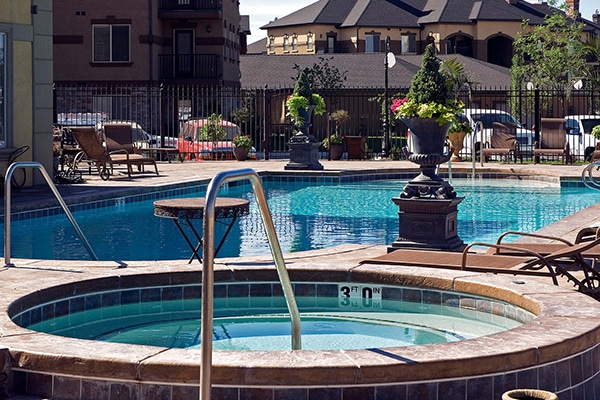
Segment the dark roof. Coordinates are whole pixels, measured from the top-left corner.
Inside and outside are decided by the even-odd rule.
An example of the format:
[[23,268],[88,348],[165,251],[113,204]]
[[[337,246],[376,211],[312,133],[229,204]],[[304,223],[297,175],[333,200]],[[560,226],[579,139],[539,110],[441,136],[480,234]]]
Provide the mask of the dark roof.
[[266,54],[266,52],[267,38],[263,38],[259,40],[247,45],[247,54]]
[[[340,27],[383,26],[390,27],[418,27],[426,24],[449,23],[474,23],[478,20],[503,21],[517,21],[528,20],[530,24],[536,25],[544,23],[544,16],[553,12],[562,12],[544,2],[538,3],[530,3],[524,0],[344,0],[320,0],[288,15],[264,25],[261,29],[292,26],[325,24]],[[586,25],[583,30],[590,31],[597,31],[600,27],[589,20],[581,19]]]
[[[243,87],[250,88],[263,87],[267,85],[272,88],[292,88],[294,84],[293,79],[296,75],[295,65],[302,67],[310,67],[319,62],[319,58],[325,58],[330,66],[338,68],[342,72],[347,71],[345,87],[352,88],[385,88],[385,58],[384,53],[353,53],[351,54],[289,55],[281,56],[248,54],[240,57],[241,82]],[[440,55],[442,59],[456,57],[463,65],[474,81],[485,87],[492,87],[505,88],[510,86],[510,69],[460,55]],[[408,88],[413,77],[421,65],[422,55],[403,55],[396,57],[397,61],[396,65],[388,71],[389,88]]]

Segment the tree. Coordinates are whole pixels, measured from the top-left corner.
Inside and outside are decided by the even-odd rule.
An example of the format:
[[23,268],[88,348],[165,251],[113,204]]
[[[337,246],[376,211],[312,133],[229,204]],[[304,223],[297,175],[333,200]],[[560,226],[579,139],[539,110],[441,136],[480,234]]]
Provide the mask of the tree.
[[523,88],[530,82],[536,87],[554,89],[570,89],[573,83],[589,74],[589,65],[586,58],[590,52],[589,47],[581,40],[583,24],[567,18],[563,13],[556,12],[545,17],[545,24],[534,26],[529,25],[528,21],[523,21],[522,30],[517,36],[513,44],[514,52],[511,74],[514,89]]
[[340,89],[344,87],[347,76],[347,70],[342,72],[337,67],[329,65],[329,60],[333,59],[333,56],[328,59],[319,56],[319,63],[314,63],[312,67],[307,67],[303,68],[296,63],[293,68],[297,71],[297,76],[292,78],[296,82],[298,82],[301,74],[305,74],[305,79],[309,82],[310,86],[313,90],[320,90],[318,89],[331,90]]

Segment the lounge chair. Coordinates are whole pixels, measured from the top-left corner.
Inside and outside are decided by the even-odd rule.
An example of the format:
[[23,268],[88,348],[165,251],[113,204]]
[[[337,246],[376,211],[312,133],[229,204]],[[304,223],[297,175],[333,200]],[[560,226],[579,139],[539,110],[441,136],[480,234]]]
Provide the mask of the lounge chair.
[[497,155],[504,158],[506,162],[510,162],[511,154],[514,159],[515,163],[518,157],[522,162],[522,156],[519,150],[519,143],[517,140],[517,125],[514,123],[506,123],[494,122],[491,136],[489,142],[486,142],[482,151],[483,153],[484,161],[487,162],[490,156]]
[[155,158],[150,157],[146,157],[138,153],[138,149],[133,145],[132,126],[129,124],[106,124],[103,126],[106,145],[109,154],[114,155],[123,156],[120,154],[127,154],[127,159],[130,160],[128,173],[131,177],[131,165],[136,165],[142,172],[145,165],[153,165],[157,175],[159,174]]
[[[582,229],[578,232],[574,243],[560,237],[531,233],[515,231],[506,231],[497,238],[496,245],[509,246],[513,248],[524,249],[538,253],[542,255],[546,255],[577,244],[594,240],[600,237],[600,229],[597,227],[587,227]],[[600,258],[600,246],[596,246],[585,250],[582,255],[589,258]],[[495,248],[489,248],[487,254],[499,254],[506,255],[515,254],[515,251],[500,247]],[[537,239],[535,242],[508,242],[504,241],[509,237],[527,237]]]
[[[544,256],[536,252],[527,249],[503,245],[477,242],[469,244],[462,252],[455,252],[424,250],[398,249],[384,255],[371,259],[362,261],[362,263],[379,264],[387,264],[452,269],[477,272],[548,277],[552,279],[553,284],[558,285],[557,276],[564,276],[576,286],[579,291],[595,298],[600,298],[600,274],[587,263],[581,254],[600,245],[600,239],[596,239],[569,246],[564,246],[557,250]],[[490,248],[499,248],[510,251],[511,255],[474,253],[472,249],[477,246],[482,246]],[[583,278],[577,278],[572,272],[577,269],[583,270]]]
[[[102,144],[93,127],[83,127],[81,128],[72,128],[71,130],[78,144],[85,155],[88,162],[96,165],[100,177],[104,180],[109,180],[114,165],[125,165],[127,168],[128,176],[131,177],[131,170],[132,165],[139,165],[140,162],[144,162],[147,160],[132,159],[128,153],[124,150],[120,151],[115,154],[111,154]],[[158,176],[158,170],[156,172]]]
[[540,157],[541,156],[561,157],[563,163],[571,163],[572,159],[570,152],[569,145],[566,137],[565,122],[564,118],[541,118],[540,137],[539,142],[536,141],[534,145],[534,163],[539,163]]

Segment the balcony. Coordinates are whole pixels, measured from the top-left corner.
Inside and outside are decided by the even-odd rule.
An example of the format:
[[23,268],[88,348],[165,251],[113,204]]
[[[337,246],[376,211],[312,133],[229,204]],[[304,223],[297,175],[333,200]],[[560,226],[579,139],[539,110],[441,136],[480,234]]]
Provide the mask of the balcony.
[[189,18],[193,19],[198,18],[222,18],[222,0],[159,0],[158,17],[162,19],[166,19]]
[[169,80],[173,79],[186,80],[217,80],[222,78],[222,69],[221,56],[216,54],[198,54],[194,55],[159,55],[160,71],[160,79]]

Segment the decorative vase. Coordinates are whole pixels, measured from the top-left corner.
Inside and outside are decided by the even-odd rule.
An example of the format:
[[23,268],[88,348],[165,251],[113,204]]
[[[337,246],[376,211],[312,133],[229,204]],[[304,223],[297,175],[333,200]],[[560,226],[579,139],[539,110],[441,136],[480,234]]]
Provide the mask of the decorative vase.
[[342,158],[344,150],[343,149],[343,144],[331,144],[329,148],[330,156],[331,160],[339,160]]
[[233,153],[236,159],[236,160],[241,161],[247,160],[249,150],[243,147],[234,147],[233,149]]
[[453,150],[452,156],[450,160],[453,162],[461,162],[463,161],[459,153],[464,147],[463,143],[467,133],[463,131],[459,132],[449,132],[447,135]]
[[451,156],[443,154],[448,129],[450,122],[444,124],[440,126],[435,118],[422,118],[415,117],[402,120],[410,130],[409,143],[408,148],[404,148],[404,152],[408,160],[419,165],[422,173],[407,184],[399,197],[406,198],[432,196],[437,198],[450,199],[457,197],[453,187],[436,174],[436,169],[437,165],[447,162]]

